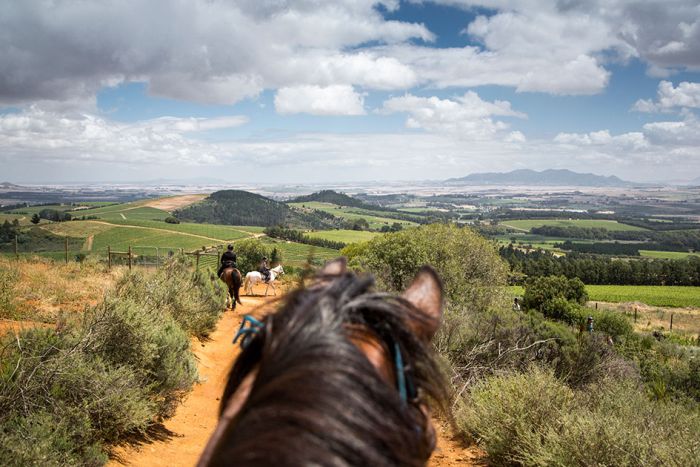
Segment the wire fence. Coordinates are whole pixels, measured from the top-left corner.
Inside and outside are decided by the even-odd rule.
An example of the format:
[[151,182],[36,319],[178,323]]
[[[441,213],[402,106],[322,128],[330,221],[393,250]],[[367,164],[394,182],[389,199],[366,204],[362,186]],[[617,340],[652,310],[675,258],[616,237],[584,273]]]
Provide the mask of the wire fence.
[[114,266],[141,267],[160,267],[171,257],[177,254],[184,254],[192,259],[196,269],[217,268],[220,261],[222,250],[220,246],[212,247],[205,247],[195,250],[187,250],[178,246],[160,246],[130,245],[124,248],[123,244],[119,249],[108,246],[103,249],[86,251],[83,244],[72,241],[66,236],[61,247],[53,244],[48,248],[19,243],[16,238],[9,248],[3,249],[0,254],[17,259],[35,257],[37,256],[67,263],[73,261],[82,262],[88,255],[105,261],[110,268]]

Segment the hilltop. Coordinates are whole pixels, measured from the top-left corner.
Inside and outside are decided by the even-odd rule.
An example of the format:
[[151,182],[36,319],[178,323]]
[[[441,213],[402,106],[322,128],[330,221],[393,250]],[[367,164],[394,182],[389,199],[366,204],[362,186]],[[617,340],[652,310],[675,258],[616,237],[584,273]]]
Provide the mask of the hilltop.
[[542,171],[538,171],[527,169],[522,169],[504,173],[496,172],[471,174],[465,177],[448,179],[444,183],[452,185],[462,184],[467,185],[524,185],[547,186],[580,186],[603,187],[624,187],[634,185],[630,182],[625,181],[615,176],[603,176],[590,173],[579,173],[565,169],[550,169]]
[[378,206],[367,203],[359,199],[355,198],[343,193],[337,192],[333,190],[324,190],[308,195],[297,197],[288,201],[290,203],[321,202],[333,204],[341,206],[355,207],[356,208],[377,210],[382,208]]
[[221,190],[213,193],[201,201],[174,212],[175,216],[182,220],[204,223],[231,225],[271,226],[284,225],[307,228],[320,228],[332,224],[333,216],[329,215],[323,217],[293,210],[285,204],[257,194],[241,190]]

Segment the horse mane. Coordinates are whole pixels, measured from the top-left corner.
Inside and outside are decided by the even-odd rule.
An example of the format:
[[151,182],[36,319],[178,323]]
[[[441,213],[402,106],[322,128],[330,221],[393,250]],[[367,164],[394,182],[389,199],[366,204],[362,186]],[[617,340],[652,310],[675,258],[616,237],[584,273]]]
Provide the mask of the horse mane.
[[210,465],[234,464],[239,465],[424,465],[434,448],[433,440],[422,431],[430,422],[416,405],[402,401],[395,387],[388,386],[363,353],[348,338],[348,324],[363,325],[383,336],[388,336],[401,347],[405,359],[410,363],[415,384],[424,400],[431,400],[444,409],[447,388],[431,347],[415,337],[406,324],[406,316],[421,320],[427,319],[408,302],[398,297],[372,292],[373,279],[347,273],[326,278],[324,284],[294,291],[283,298],[279,311],[266,317],[264,328],[244,349],[231,370],[221,405],[221,412],[247,374],[257,366],[257,374],[249,395],[236,416],[225,429],[212,456]]

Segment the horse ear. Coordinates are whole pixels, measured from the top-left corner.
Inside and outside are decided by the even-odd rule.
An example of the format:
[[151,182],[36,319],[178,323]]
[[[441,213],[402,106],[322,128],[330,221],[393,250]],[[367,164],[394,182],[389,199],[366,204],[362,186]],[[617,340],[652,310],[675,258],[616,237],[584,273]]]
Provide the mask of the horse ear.
[[341,275],[345,273],[347,269],[347,259],[344,257],[339,257],[339,258],[326,262],[322,269],[319,271],[319,275],[322,276]]
[[439,327],[442,315],[443,301],[443,290],[442,283],[436,271],[431,266],[423,266],[418,272],[410,286],[402,293],[402,297],[408,301],[418,310],[422,313],[425,319],[414,319],[408,323],[411,328],[418,336],[427,341],[431,339]]

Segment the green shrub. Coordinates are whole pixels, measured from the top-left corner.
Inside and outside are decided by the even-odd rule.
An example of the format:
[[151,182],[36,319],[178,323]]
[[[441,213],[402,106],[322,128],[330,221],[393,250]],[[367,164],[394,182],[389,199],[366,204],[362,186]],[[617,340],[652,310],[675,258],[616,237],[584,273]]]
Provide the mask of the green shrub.
[[585,287],[581,280],[577,278],[569,279],[563,276],[543,276],[533,278],[527,281],[523,298],[523,306],[527,309],[531,309],[540,310],[547,302],[557,298],[562,298],[569,301],[583,305],[588,299]]
[[493,377],[476,385],[458,411],[456,419],[459,426],[480,442],[494,465],[680,465],[687,466],[700,465],[700,444],[697,437],[700,427],[700,414],[680,404],[651,402],[637,387],[622,380],[608,380],[602,384],[587,387],[583,390],[571,390],[550,372],[534,368],[526,373]]
[[[17,338],[8,338],[3,342],[4,358],[0,371],[0,430],[12,438],[28,431],[38,436],[44,432],[54,433],[58,440],[41,439],[16,447],[24,453],[18,457],[41,455],[34,445],[45,445],[50,455],[58,464],[62,456],[94,457],[96,444],[113,441],[127,433],[144,430],[155,416],[155,406],[144,387],[142,379],[129,367],[111,365],[87,350],[90,335],[84,334],[57,334],[54,330],[30,329],[20,333]],[[5,444],[0,450],[11,451],[16,448]],[[27,423],[18,423],[19,418],[27,419]],[[51,424],[45,420],[47,415],[52,418]],[[58,451],[50,454],[55,447]]]
[[351,266],[374,274],[380,288],[395,291],[403,290],[410,282],[420,267],[426,264],[433,266],[443,279],[446,298],[454,310],[483,310],[504,305],[507,300],[505,289],[507,270],[505,263],[499,258],[495,245],[468,228],[461,228],[454,225],[434,224],[377,236],[370,241],[360,245],[351,245],[340,252],[349,257]]
[[237,256],[237,261],[239,269],[244,276],[247,272],[258,270],[259,265],[263,257],[271,258],[272,252],[270,248],[269,248],[258,239],[246,239],[235,244],[235,249]]
[[605,333],[616,339],[622,337],[628,337],[633,334],[633,327],[628,317],[621,313],[605,311],[597,311],[587,310],[594,319],[594,331]]
[[215,327],[224,308],[226,291],[222,282],[201,271],[192,272],[192,266],[188,260],[182,256],[176,256],[168,261],[166,265],[151,276],[146,276],[138,271],[124,275],[116,284],[115,293],[121,299],[131,300],[149,309],[165,312],[174,318],[185,331],[199,337],[207,336]]
[[577,302],[570,301],[563,297],[555,297],[544,302],[541,306],[541,310],[544,316],[552,320],[561,321],[570,324],[578,324],[583,319],[581,307]]
[[64,420],[43,410],[24,416],[14,415],[10,418],[0,419],[0,459],[3,459],[3,465],[10,467],[22,467],[30,465],[61,467],[68,465],[104,465],[108,459],[100,444],[96,440],[84,446],[77,446],[74,440],[82,430],[89,430],[90,426],[86,415],[80,420]]
[[157,405],[157,413],[162,416],[170,416],[184,392],[190,389],[197,377],[196,363],[190,348],[188,336],[171,316],[163,310],[145,307],[141,303],[121,298],[108,298],[101,304],[86,314],[84,328],[89,329],[91,334],[90,351],[116,366],[128,366],[140,377],[141,383],[148,391]]

